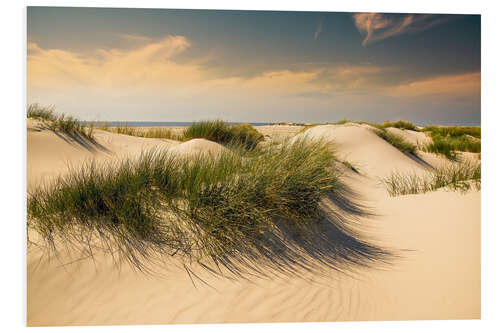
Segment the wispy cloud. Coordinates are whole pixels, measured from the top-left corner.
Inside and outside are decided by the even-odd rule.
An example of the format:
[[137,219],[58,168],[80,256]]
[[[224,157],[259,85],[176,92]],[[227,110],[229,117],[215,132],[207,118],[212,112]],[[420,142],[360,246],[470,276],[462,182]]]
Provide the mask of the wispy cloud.
[[151,37],[135,34],[118,34],[118,37],[131,42],[141,43],[145,43],[153,41]]
[[407,97],[430,96],[444,96],[451,95],[457,98],[462,98],[471,97],[480,98],[481,84],[481,72],[472,72],[470,73],[448,75],[443,75],[419,80],[386,88],[386,93],[389,95],[407,98]]
[[358,30],[365,35],[362,45],[365,46],[376,42],[385,39],[395,36],[409,33],[413,33],[425,30],[437,25],[448,21],[450,17],[441,15],[419,14],[409,14],[405,15],[395,14],[367,13],[358,13],[353,15],[354,22]]
[[321,34],[323,27],[323,18],[321,18],[318,22],[314,35],[314,40],[316,40],[318,39],[320,34]]

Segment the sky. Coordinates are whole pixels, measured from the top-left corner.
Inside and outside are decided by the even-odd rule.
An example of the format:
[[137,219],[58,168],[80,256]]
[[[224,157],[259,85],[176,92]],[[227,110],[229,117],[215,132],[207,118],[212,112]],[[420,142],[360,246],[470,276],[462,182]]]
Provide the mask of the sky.
[[481,120],[481,15],[400,14],[323,12],[245,11],[54,7],[27,7],[27,102],[55,106],[56,110],[87,120],[150,121],[192,121],[218,118],[235,122],[332,122],[342,119],[373,121],[405,119],[422,125],[429,124],[479,125]]

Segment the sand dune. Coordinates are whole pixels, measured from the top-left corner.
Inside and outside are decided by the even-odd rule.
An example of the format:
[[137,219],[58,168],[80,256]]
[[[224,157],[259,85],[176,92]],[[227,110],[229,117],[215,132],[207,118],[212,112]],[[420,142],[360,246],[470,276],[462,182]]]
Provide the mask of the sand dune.
[[[127,265],[118,270],[106,256],[98,255],[95,262],[88,259],[70,263],[64,254],[48,261],[37,248],[30,248],[28,255],[27,299],[28,325],[63,325],[272,322],[374,320],[471,319],[480,317],[480,192],[474,190],[464,194],[442,190],[425,194],[391,198],[377,180],[392,171],[427,170],[425,164],[402,153],[380,138],[364,125],[325,125],[311,128],[298,136],[326,139],[333,143],[338,155],[359,167],[360,174],[351,173],[345,180],[378,215],[363,218],[359,221],[365,234],[379,244],[398,250],[400,257],[387,267],[365,268],[350,275],[328,270],[323,277],[305,272],[303,276],[278,279],[227,280],[199,272],[210,286],[195,280],[196,288],[183,268],[173,262],[163,276],[148,276],[135,272]],[[43,129],[28,121],[28,188],[65,172],[68,163],[76,166],[92,157],[104,161],[141,153],[141,149],[159,146],[169,148],[178,153],[190,154],[203,151],[217,152],[225,148],[217,144],[198,139],[182,143],[166,140],[141,138],[96,131],[96,140],[100,147],[87,147]],[[282,126],[276,126],[281,134],[288,137],[298,131]],[[429,154],[429,161],[437,163],[443,159]],[[402,131],[416,140],[421,136]]]
[[296,136],[295,138],[306,138],[324,140],[332,143],[336,152],[339,157],[348,161],[354,165],[364,174],[373,177],[382,177],[386,176],[395,170],[402,171],[419,171],[425,169],[425,164],[419,162],[408,155],[403,153],[376,135],[372,129],[362,125],[354,124],[346,125],[322,125],[313,127]]

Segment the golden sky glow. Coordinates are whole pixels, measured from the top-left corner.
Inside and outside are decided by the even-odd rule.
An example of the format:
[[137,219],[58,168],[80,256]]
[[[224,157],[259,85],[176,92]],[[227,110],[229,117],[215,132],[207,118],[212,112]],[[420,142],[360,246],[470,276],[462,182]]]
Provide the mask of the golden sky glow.
[[[120,45],[104,47],[100,46],[80,48],[72,47],[52,47],[46,43],[40,44],[35,35],[31,36],[29,30],[27,67],[28,101],[55,105],[64,111],[94,120],[149,120],[184,121],[220,117],[234,121],[331,121],[341,118],[363,118],[367,120],[383,117],[388,118],[398,114],[397,108],[416,113],[422,105],[431,105],[436,112],[459,105],[479,111],[481,79],[480,70],[469,70],[419,76],[415,70],[405,77],[406,66],[400,62],[385,64],[367,61],[347,62],[308,61],[298,66],[295,61],[266,66],[266,57],[243,64],[232,64],[227,55],[233,49],[212,47],[204,53],[202,43],[190,34],[170,34],[151,36],[124,31],[113,35]],[[360,32],[359,43],[362,51],[374,44],[382,46],[383,42],[396,36],[414,35],[433,26],[444,25],[449,18],[428,15],[395,17],[372,13],[352,15],[352,25]],[[323,18],[315,24],[311,39],[318,43],[324,37],[327,26]],[[228,59],[228,66],[215,65],[222,59]],[[407,114],[401,113],[399,117],[410,118]],[[260,70],[254,70],[255,66],[265,66]],[[391,112],[382,113],[387,107]]]

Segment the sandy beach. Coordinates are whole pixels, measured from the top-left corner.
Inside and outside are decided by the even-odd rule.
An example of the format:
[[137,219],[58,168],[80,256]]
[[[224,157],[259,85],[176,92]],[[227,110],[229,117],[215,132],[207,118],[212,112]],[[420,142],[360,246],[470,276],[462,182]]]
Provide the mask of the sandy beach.
[[[202,270],[196,272],[205,283],[197,279],[192,280],[183,267],[173,259],[161,274],[146,275],[125,264],[118,268],[108,256],[97,253],[94,258],[76,260],[78,253],[60,253],[59,257],[48,257],[35,246],[28,247],[27,264],[27,322],[29,326],[203,323],[227,323],[406,320],[451,319],[479,319],[481,312],[481,293],[480,274],[481,192],[473,189],[465,193],[443,189],[426,193],[391,197],[379,180],[394,171],[422,174],[431,168],[450,163],[440,155],[419,151],[418,159],[403,153],[375,134],[369,125],[348,123],[341,125],[321,125],[305,129],[301,126],[274,125],[254,127],[269,140],[296,137],[325,140],[334,150],[337,157],[348,161],[356,168],[356,172],[345,167],[342,179],[373,214],[360,217],[358,223],[360,232],[377,245],[393,250],[395,255],[387,264],[355,269],[347,273],[325,268],[321,274],[305,272],[289,277],[233,279],[219,277]],[[27,119],[27,191],[43,185],[92,159],[103,164],[129,157],[137,157],[145,149],[156,147],[171,149],[180,155],[216,152],[226,148],[217,143],[202,139],[195,139],[185,142],[163,139],[143,138],[95,130],[95,144],[89,145],[75,141],[48,129],[39,120]],[[393,128],[387,129],[416,144],[425,143],[429,138],[424,133]],[[464,158],[477,159],[477,154],[463,154]]]

